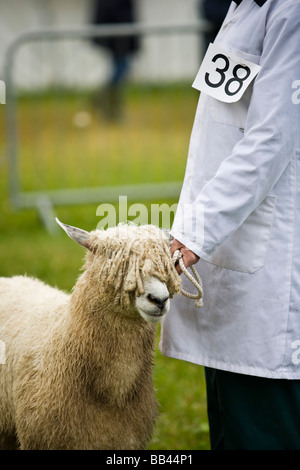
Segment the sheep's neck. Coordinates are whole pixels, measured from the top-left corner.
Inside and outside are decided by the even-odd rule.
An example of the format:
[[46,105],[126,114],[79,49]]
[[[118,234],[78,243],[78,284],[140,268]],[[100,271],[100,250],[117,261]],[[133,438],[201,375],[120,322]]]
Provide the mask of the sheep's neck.
[[80,377],[84,379],[84,385],[89,392],[96,399],[106,402],[123,404],[127,399],[132,399],[132,394],[142,387],[152,387],[152,370],[155,329],[153,325],[145,324],[143,320],[137,320],[124,318],[109,305],[99,300],[93,301],[93,295],[81,295],[74,290],[71,298],[68,334],[69,338],[68,342],[72,347],[73,364],[77,364],[74,358],[78,356],[82,369]]

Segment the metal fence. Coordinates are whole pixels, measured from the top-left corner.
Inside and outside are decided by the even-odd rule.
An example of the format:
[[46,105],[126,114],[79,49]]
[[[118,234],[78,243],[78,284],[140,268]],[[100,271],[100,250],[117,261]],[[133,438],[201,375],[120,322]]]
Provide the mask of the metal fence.
[[[182,180],[174,172],[174,180],[165,181],[162,174],[158,179],[145,170],[142,176],[137,174],[135,178],[122,179],[122,169],[126,163],[126,148],[132,146],[130,139],[130,132],[123,127],[124,153],[121,164],[119,157],[114,160],[107,148],[105,155],[99,157],[98,167],[95,171],[89,161],[89,152],[101,139],[115,142],[120,136],[116,130],[117,126],[97,125],[93,132],[93,143],[89,143],[83,130],[89,119],[89,114],[77,110],[76,105],[81,105],[86,96],[82,89],[74,88],[71,94],[66,93],[62,94],[61,89],[52,89],[50,93],[43,91],[24,99],[22,107],[23,119],[21,127],[19,92],[14,75],[17,55],[24,46],[34,45],[38,47],[49,42],[76,41],[89,40],[93,37],[123,37],[135,35],[142,37],[161,36],[173,34],[188,35],[198,35],[210,29],[210,24],[202,20],[194,24],[162,25],[152,25],[142,24],[94,27],[90,26],[73,29],[47,29],[21,34],[8,48],[6,56],[5,77],[6,91],[7,149],[9,164],[9,196],[13,207],[21,210],[31,208],[37,209],[48,231],[54,231],[54,206],[73,205],[106,202],[117,202],[120,195],[126,195],[129,200],[145,200],[177,198],[180,190]],[[63,126],[70,117],[63,116],[66,101],[62,100],[62,95],[73,106],[71,111],[77,119],[72,136],[73,142],[69,149],[67,138],[72,134],[65,131]],[[118,177],[109,179],[103,177],[99,185],[95,184],[98,178],[86,179],[83,176],[85,166],[89,166],[89,174],[92,175],[103,168],[107,171],[118,168]],[[141,134],[139,144],[135,152],[148,159],[153,158],[145,150],[152,140]],[[78,177],[69,184],[63,178],[69,171],[69,161]],[[156,125],[156,115],[144,123],[147,130]],[[172,119],[173,110],[169,109],[165,117],[164,126]],[[134,119],[133,126],[137,127],[143,117],[137,113]],[[53,155],[53,161],[43,155],[50,145],[49,153]],[[181,108],[177,110],[183,122],[186,117]],[[53,114],[53,95],[56,105],[58,114]],[[164,152],[164,135],[158,147]],[[75,158],[76,151],[82,152],[81,161]],[[134,165],[133,174],[138,166],[133,158],[129,163]],[[143,113],[144,117],[148,115],[149,111],[146,106]],[[152,148],[152,155],[160,152]],[[47,53],[42,60],[47,64]],[[97,155],[101,154],[100,146]],[[175,137],[177,131],[172,130]],[[158,155],[158,160],[164,156]],[[73,98],[77,93],[78,99]]]

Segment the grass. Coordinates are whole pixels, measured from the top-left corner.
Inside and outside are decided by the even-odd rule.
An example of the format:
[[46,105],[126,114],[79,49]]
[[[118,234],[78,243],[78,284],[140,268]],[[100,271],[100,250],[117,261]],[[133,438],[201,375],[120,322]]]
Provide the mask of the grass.
[[[23,190],[34,190],[68,188],[114,184],[123,184],[172,181],[181,181],[183,177],[189,140],[196,103],[196,96],[188,86],[131,87],[126,90],[124,116],[120,123],[107,122],[91,105],[91,96],[86,93],[53,93],[19,97],[17,115],[19,130],[19,161],[21,172],[21,182]],[[34,210],[18,212],[12,207],[8,195],[9,168],[6,158],[6,137],[4,123],[4,105],[0,110],[0,276],[8,276],[23,273],[38,277],[69,292],[78,277],[85,250],[73,243],[61,232],[54,236],[47,233]],[[154,379],[160,406],[160,416],[149,448],[164,450],[208,449],[209,445],[204,376],[202,367],[162,356],[157,347],[155,357]],[[89,230],[94,229],[98,222],[96,215],[97,203],[85,206],[57,207],[56,212],[61,221]],[[84,127],[75,127],[74,116],[83,111],[89,113],[89,124]],[[151,202],[172,204],[177,201],[161,201],[158,194],[156,201],[143,201],[150,207]]]

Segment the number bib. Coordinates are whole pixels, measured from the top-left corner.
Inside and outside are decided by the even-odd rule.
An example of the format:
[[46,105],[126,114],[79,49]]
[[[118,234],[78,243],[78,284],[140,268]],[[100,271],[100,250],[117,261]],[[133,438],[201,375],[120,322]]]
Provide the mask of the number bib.
[[205,93],[221,101],[229,103],[238,101],[241,97],[251,82],[260,70],[261,66],[238,57],[223,49],[215,44],[210,44],[197,75],[192,86],[200,91]]

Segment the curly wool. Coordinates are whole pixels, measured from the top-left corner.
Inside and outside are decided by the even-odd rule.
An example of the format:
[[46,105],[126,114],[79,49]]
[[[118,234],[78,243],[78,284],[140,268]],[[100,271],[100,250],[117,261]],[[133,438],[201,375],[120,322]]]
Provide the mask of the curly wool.
[[98,269],[98,281],[100,286],[110,285],[113,288],[115,296],[115,303],[119,303],[123,309],[129,307],[131,294],[138,296],[144,293],[143,283],[145,279],[154,276],[166,284],[171,297],[180,292],[180,279],[176,271],[170,255],[168,239],[161,230],[154,226],[149,225],[141,226],[137,231],[135,225],[120,224],[116,227],[111,228],[107,230],[97,230],[91,233],[91,252],[97,252],[97,258],[88,252],[84,268],[91,267],[91,263],[96,263],[95,269]]

